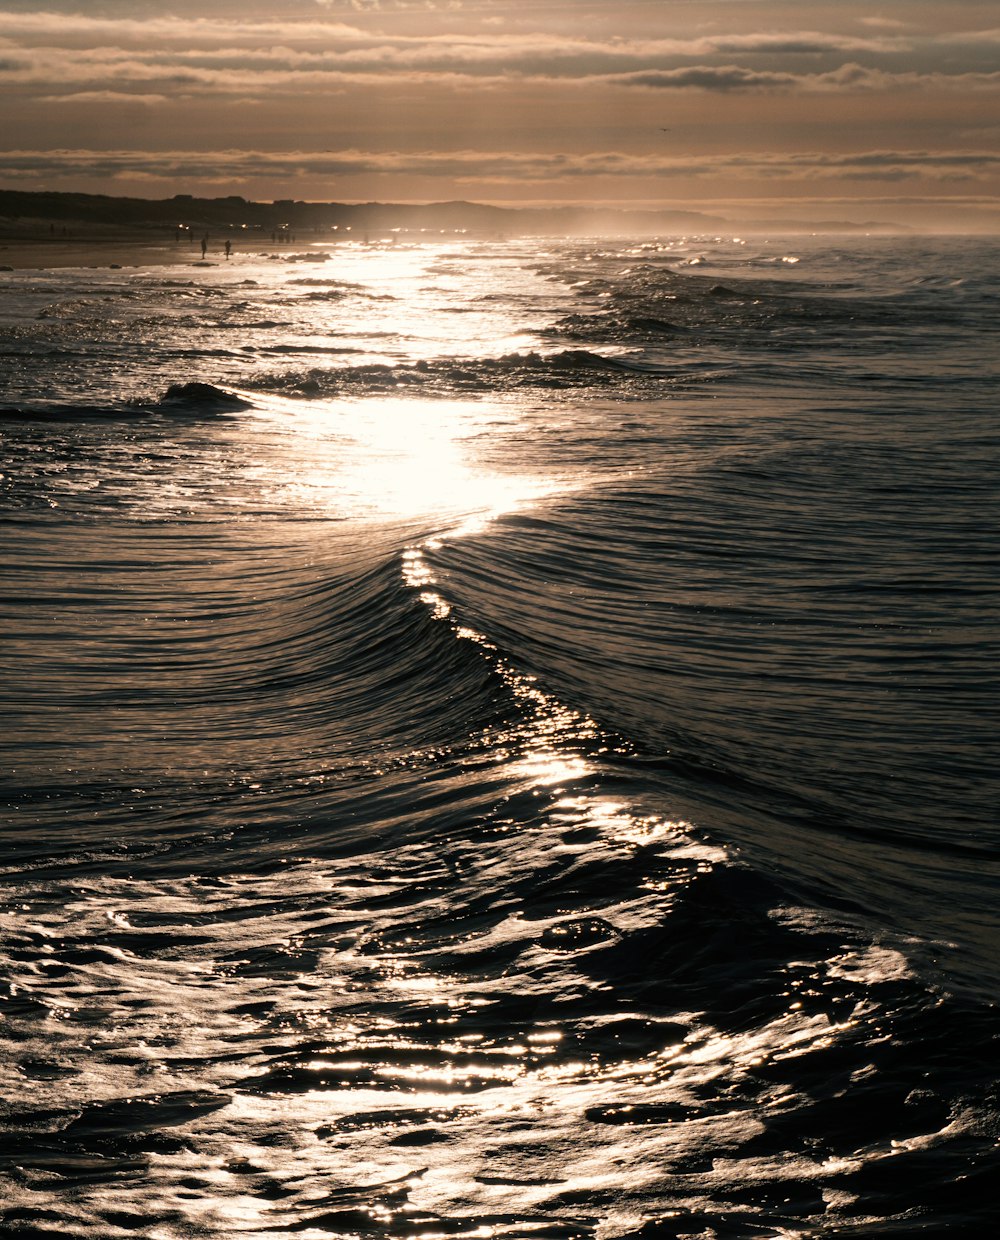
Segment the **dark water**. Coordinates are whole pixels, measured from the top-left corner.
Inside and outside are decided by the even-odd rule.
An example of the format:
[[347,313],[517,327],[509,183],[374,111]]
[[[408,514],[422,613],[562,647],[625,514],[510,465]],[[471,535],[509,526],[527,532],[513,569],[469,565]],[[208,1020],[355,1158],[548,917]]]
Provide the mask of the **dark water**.
[[541,242],[334,249],[331,259],[243,257],[224,267],[6,274],[0,317],[3,561],[3,806],[0,909],[0,1230],[12,1236],[596,1237],[991,1236],[1000,1166],[997,749],[997,246],[989,240],[698,240],[640,244]]

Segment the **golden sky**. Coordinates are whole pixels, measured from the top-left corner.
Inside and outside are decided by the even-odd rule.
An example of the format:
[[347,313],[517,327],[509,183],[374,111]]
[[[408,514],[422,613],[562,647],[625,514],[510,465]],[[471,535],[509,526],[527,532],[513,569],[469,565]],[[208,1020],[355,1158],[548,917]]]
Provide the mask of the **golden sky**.
[[175,193],[348,201],[437,201],[456,198],[498,203],[580,203],[707,208],[734,218],[794,214],[800,217],[1000,226],[1000,3],[996,0],[758,3],[748,0],[298,0],[290,3],[228,0],[24,2],[0,3],[0,187],[169,197]]

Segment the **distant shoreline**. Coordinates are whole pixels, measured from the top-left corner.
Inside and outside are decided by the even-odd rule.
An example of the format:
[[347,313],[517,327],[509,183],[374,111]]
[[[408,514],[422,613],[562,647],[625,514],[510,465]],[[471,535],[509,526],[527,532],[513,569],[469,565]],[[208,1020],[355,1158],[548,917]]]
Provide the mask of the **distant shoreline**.
[[47,240],[5,237],[0,232],[0,272],[76,268],[135,268],[139,267],[225,265],[251,253],[256,257],[261,254],[264,243],[257,238],[253,244],[242,247],[234,244],[231,261],[226,259],[223,247],[225,238],[210,239],[208,251],[203,263],[200,245],[186,242],[169,242],[131,236],[111,238],[56,238]]
[[61,239],[42,241],[27,239],[4,238],[0,235],[0,271],[44,270],[66,268],[93,268],[157,266],[194,263],[196,256],[200,261],[200,249],[165,244],[148,240],[122,239],[93,240]]
[[[699,211],[664,206],[655,210],[619,209],[595,207],[505,207],[466,201],[426,203],[347,203],[288,200],[257,202],[234,196],[211,199],[179,194],[167,199],[145,199],[87,194],[0,189],[0,247],[29,242],[45,247],[65,241],[113,243],[129,237],[138,245],[181,248],[207,233],[220,243],[228,237],[240,248],[339,241],[406,239],[410,241],[463,237],[494,240],[509,237],[626,237],[731,235],[912,234],[913,228],[876,221],[806,220],[779,217],[739,222]],[[53,258],[49,265],[68,265]],[[46,250],[50,258],[60,251]]]

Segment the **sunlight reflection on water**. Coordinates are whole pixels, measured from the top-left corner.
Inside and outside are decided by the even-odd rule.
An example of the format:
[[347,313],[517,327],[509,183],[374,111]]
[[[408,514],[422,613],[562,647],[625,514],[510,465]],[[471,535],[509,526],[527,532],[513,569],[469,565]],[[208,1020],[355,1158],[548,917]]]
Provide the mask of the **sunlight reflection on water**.
[[[536,336],[526,332],[519,311],[520,300],[529,290],[550,300],[556,295],[542,277],[528,272],[513,258],[507,264],[491,262],[488,289],[483,282],[483,262],[474,249],[422,244],[381,247],[343,246],[324,262],[310,264],[308,276],[298,267],[288,273],[287,289],[309,288],[301,300],[309,302],[309,312],[297,338],[299,344],[324,349],[334,342],[366,361],[415,361],[429,356],[467,358],[514,351],[536,344]],[[345,312],[345,303],[362,301],[364,321],[360,324]]]
[[271,429],[267,454],[252,467],[253,481],[265,506],[299,507],[305,515],[345,518],[414,518],[433,515],[464,516],[463,533],[472,533],[485,521],[560,488],[553,476],[501,473],[484,463],[481,442],[488,435],[494,454],[496,436],[517,432],[517,409],[474,401],[412,400],[392,397],[343,402],[270,399],[258,415]]
[[[916,1008],[903,956],[777,901],[777,891],[678,817],[692,811],[627,762],[629,735],[601,731],[599,701],[561,692],[504,632],[526,626],[528,602],[539,598],[586,653],[592,683],[603,647],[589,642],[583,593],[559,593],[542,560],[524,574],[499,529],[491,558],[466,570],[495,591],[496,625],[442,548],[511,512],[643,458],[649,440],[623,440],[621,403],[590,404],[586,416],[604,433],[584,448],[578,401],[564,394],[547,410],[521,386],[471,399],[342,398],[332,378],[324,400],[258,396],[237,416],[154,414],[137,430],[96,424],[27,438],[48,453],[40,496],[87,513],[248,521],[236,532],[185,525],[106,531],[88,549],[66,516],[52,545],[25,534],[23,565],[51,565],[25,667],[52,638],[51,599],[76,627],[61,648],[74,696],[36,675],[28,682],[79,753],[83,735],[112,776],[29,788],[30,838],[54,840],[49,870],[16,874],[0,911],[5,1027],[0,1093],[30,1099],[9,1142],[11,1218],[19,1229],[58,1201],[61,1234],[191,1236],[544,1236],[546,1240],[633,1235],[651,1219],[650,1235],[687,1234],[805,1234],[775,1221],[784,1212],[813,1230],[859,1225],[850,1172],[899,1177],[899,1150],[929,1148],[960,1121],[963,1093],[943,1084],[955,1047],[906,1053],[931,1007]],[[473,259],[360,250],[297,272],[281,310],[316,332],[273,348],[277,356],[342,352],[346,324],[379,362],[480,354],[487,318],[496,349],[519,312],[486,312]],[[668,542],[641,540],[602,621],[611,653],[632,641],[614,606]],[[594,525],[588,591],[607,585],[609,520]],[[873,1213],[910,1205],[929,1164],[913,1163],[888,1205],[871,1189]],[[261,326],[236,323],[237,347],[266,352]],[[667,556],[663,596],[672,600],[686,582]],[[79,857],[57,870],[69,830]],[[519,530],[535,544],[550,513]],[[576,481],[559,476],[575,450]]]

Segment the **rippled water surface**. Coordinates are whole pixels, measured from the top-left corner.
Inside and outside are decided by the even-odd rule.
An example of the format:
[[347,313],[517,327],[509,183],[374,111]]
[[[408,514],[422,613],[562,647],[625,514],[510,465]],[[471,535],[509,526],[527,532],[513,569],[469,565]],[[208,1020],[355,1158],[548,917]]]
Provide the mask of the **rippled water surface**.
[[5,273],[0,309],[3,787],[0,917],[0,1229],[12,1236],[280,1237],[672,1237],[989,1235],[996,1221],[998,1032],[997,609],[996,244],[978,239],[683,239],[639,243],[537,240],[314,248],[209,266]]

